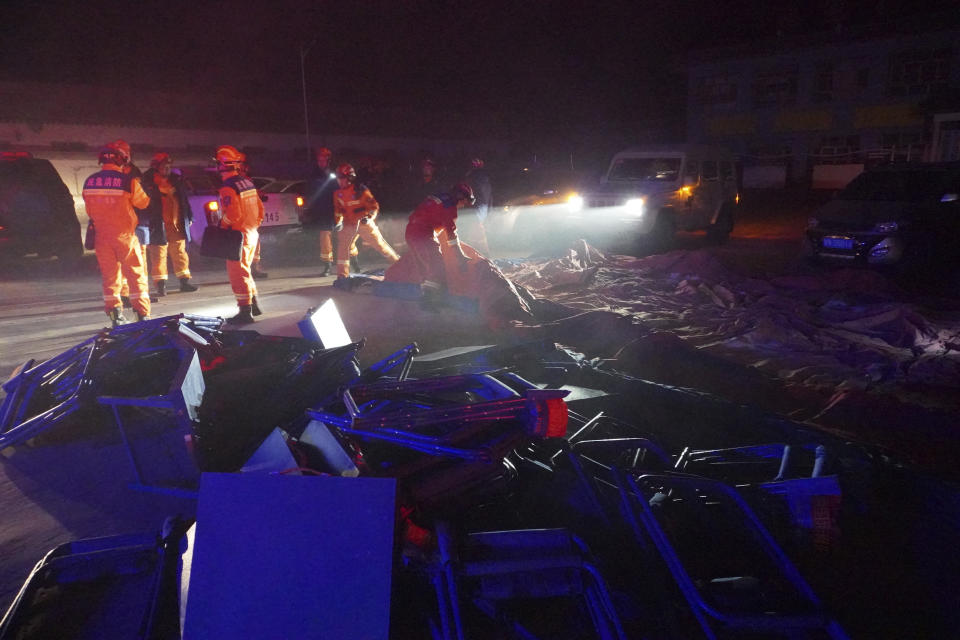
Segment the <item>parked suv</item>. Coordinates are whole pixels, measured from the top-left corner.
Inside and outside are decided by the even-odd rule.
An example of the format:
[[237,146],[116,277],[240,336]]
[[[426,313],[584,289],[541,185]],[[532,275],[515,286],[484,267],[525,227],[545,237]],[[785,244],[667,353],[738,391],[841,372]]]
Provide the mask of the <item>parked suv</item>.
[[582,199],[573,202],[573,216],[586,231],[604,231],[620,239],[644,240],[660,248],[668,248],[677,229],[689,231],[704,230],[715,240],[725,240],[732,230],[739,197],[736,166],[733,155],[719,148],[695,145],[673,145],[627,149],[614,155],[597,189],[582,194]]
[[35,158],[25,153],[0,153],[0,260],[17,259],[30,254],[46,257],[56,255],[62,262],[73,263],[84,254],[79,223],[70,192],[49,160]]
[[891,165],[869,170],[856,177],[829,202],[817,210],[809,220],[804,239],[804,252],[810,259],[875,266],[928,263],[958,262],[957,239],[960,234],[960,162],[939,164]]

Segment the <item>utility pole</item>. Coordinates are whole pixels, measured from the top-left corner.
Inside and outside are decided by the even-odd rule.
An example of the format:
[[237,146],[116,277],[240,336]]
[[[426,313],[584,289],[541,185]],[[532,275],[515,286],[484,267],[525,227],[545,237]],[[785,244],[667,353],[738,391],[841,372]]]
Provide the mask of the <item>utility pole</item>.
[[304,119],[305,132],[306,150],[308,164],[312,163],[310,135],[309,128],[308,107],[307,94],[305,76],[305,59],[311,47],[315,44],[316,40],[314,40],[308,44],[301,43],[300,48],[300,56],[301,76],[303,97]]

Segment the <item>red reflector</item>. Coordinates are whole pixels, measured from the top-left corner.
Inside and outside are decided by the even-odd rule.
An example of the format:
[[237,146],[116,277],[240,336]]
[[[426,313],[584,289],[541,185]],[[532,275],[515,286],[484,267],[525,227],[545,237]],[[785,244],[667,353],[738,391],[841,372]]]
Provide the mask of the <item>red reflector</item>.
[[568,424],[568,407],[565,401],[561,398],[552,398],[545,401],[546,437],[565,437]]
[[542,438],[557,437],[565,437],[568,421],[568,407],[562,397],[541,397],[533,399],[528,399],[529,422],[528,427],[534,435]]

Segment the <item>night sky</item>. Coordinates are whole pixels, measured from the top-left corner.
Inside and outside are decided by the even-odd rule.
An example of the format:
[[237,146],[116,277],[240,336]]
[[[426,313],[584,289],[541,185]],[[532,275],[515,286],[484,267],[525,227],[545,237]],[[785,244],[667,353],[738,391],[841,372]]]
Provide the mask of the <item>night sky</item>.
[[900,20],[903,16],[957,6],[942,0],[819,0],[787,6],[765,0],[738,0],[654,2],[613,0],[593,2],[371,0],[226,2],[81,2],[4,0],[0,13],[0,78],[105,84],[189,92],[209,91],[301,101],[300,48],[311,44],[304,69],[311,100],[350,104],[473,106],[502,112],[564,112],[573,115],[619,119],[641,110],[657,116],[675,109],[684,94],[682,69],[685,52],[692,48],[760,39],[780,31],[797,34],[823,28],[838,19],[848,24]]

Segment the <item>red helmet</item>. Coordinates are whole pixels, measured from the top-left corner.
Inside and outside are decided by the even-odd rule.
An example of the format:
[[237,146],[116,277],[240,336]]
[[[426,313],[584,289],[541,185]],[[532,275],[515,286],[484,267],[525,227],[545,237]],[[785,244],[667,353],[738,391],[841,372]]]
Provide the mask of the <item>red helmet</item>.
[[476,156],[471,159],[471,165],[475,168],[480,168],[484,166],[484,162],[483,159],[478,156]]
[[337,177],[346,179],[352,183],[356,178],[356,172],[353,166],[345,163],[337,167],[336,173]]
[[467,200],[468,204],[473,205],[475,202],[475,196],[471,186],[466,183],[457,183],[454,187],[451,193],[459,199]]
[[159,168],[166,164],[172,164],[172,160],[169,154],[164,152],[157,152],[152,158],[150,162],[150,166],[154,168]]
[[218,170],[223,171],[239,171],[246,159],[246,156],[234,147],[229,145],[224,145],[217,148],[215,155],[215,159],[218,164]]
[[130,163],[131,153],[130,145],[121,139],[105,144],[101,149],[99,153],[99,161],[101,164],[108,163],[124,166]]

